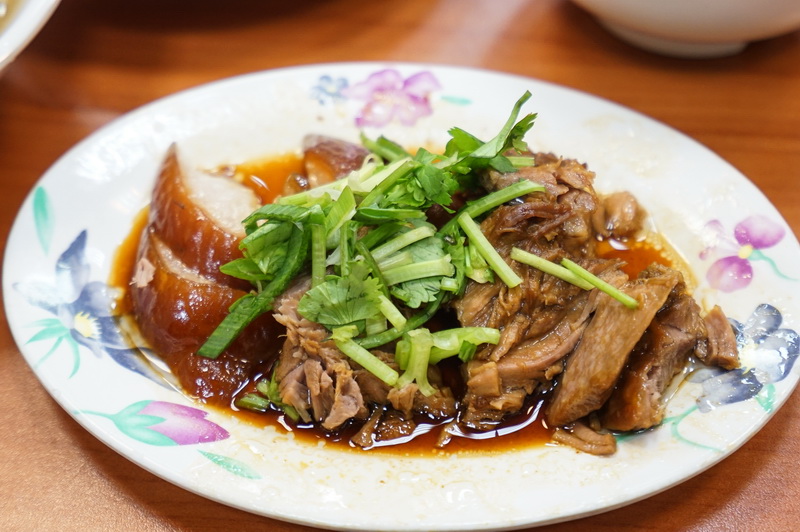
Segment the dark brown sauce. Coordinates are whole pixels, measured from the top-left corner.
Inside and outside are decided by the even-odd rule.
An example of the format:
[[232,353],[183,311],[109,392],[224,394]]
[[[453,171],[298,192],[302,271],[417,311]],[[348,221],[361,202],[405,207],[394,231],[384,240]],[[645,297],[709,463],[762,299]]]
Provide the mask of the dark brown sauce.
[[265,159],[253,161],[237,165],[235,170],[237,178],[256,193],[264,204],[273,202],[282,191],[286,180],[291,175],[303,172],[303,161],[300,155],[291,153]]
[[[238,418],[258,427],[272,427],[285,433],[292,432],[297,440],[315,445],[322,441],[335,448],[374,453],[387,453],[406,456],[435,456],[445,453],[486,452],[505,452],[550,442],[553,430],[548,426],[544,418],[544,412],[547,398],[545,394],[533,394],[527,400],[521,411],[497,424],[495,429],[482,432],[475,431],[460,427],[451,427],[451,437],[444,447],[436,447],[444,431],[451,423],[453,419],[433,420],[422,415],[414,416],[416,426],[409,436],[378,442],[368,449],[362,449],[351,442],[351,438],[359,431],[360,423],[350,423],[335,431],[327,431],[311,424],[298,424],[289,419],[280,410],[271,410],[261,413],[246,410],[230,405]],[[463,394],[464,385],[456,364],[443,361],[440,366],[445,384],[451,388],[457,397]],[[255,384],[262,376],[256,376],[236,396],[240,397],[255,390]]]
[[[292,432],[297,439],[314,445],[322,441],[329,445],[358,452],[385,453],[408,456],[435,456],[443,453],[488,452],[502,452],[550,443],[553,430],[545,423],[544,414],[547,398],[546,394],[533,394],[527,401],[521,412],[502,421],[493,430],[481,432],[461,428],[451,429],[448,443],[442,448],[435,447],[443,432],[451,423],[451,419],[436,421],[420,416],[415,419],[416,428],[408,437],[377,443],[366,452],[349,441],[359,428],[356,424],[350,424],[335,432],[329,432],[311,425],[298,425],[287,419],[282,412],[275,410],[259,413],[241,409],[232,404],[230,409],[239,419],[259,427],[270,426],[284,432]],[[235,178],[252,189],[264,203],[273,201],[281,192],[288,176],[302,171],[302,160],[297,154],[286,155],[252,162],[228,169]],[[632,242],[600,241],[596,251],[603,258],[619,258],[625,262],[624,271],[633,278],[651,263],[656,262],[669,266],[673,264],[663,246],[646,240]],[[131,307],[126,289],[133,275],[141,234],[147,222],[148,212],[146,207],[135,217],[130,233],[117,249],[108,284],[124,289],[123,296],[117,304],[119,314],[130,313]],[[442,369],[446,384],[450,386],[458,397],[464,386],[457,368],[444,365]],[[253,391],[261,375],[254,375],[250,382],[244,384],[237,397]]]
[[417,425],[412,434],[408,437],[376,443],[372,448],[365,450],[351,443],[350,439],[356,432],[356,426],[349,425],[334,433],[326,432],[311,425],[296,425],[286,420],[282,413],[275,411],[259,413],[235,409],[237,417],[255,426],[262,427],[272,426],[283,432],[292,432],[297,440],[313,445],[321,441],[336,448],[349,449],[361,452],[380,453],[409,456],[434,456],[443,454],[473,452],[485,453],[490,452],[504,452],[545,444],[551,441],[552,431],[543,420],[544,398],[530,400],[522,412],[506,420],[491,431],[479,432],[459,429],[442,449],[436,447],[441,432],[451,420],[443,422],[434,422],[418,417],[415,421]]
[[137,256],[143,230],[147,224],[149,208],[145,206],[134,218],[131,230],[115,252],[109,277],[107,284],[122,289],[122,296],[116,301],[116,312],[121,315],[132,313],[132,307],[129,292],[127,288],[130,284],[136,263]]
[[644,238],[644,240],[625,242],[614,240],[604,240],[597,243],[596,251],[599,256],[606,259],[621,259],[624,263],[621,269],[631,278],[636,278],[640,272],[653,263],[657,263],[669,267],[675,267],[674,263],[668,256],[663,245]]

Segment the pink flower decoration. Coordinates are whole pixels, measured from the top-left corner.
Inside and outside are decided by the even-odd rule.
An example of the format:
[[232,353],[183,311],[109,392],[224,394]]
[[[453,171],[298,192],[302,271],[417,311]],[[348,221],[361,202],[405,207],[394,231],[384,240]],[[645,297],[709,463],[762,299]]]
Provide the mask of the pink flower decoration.
[[112,414],[85,410],[79,413],[101,416],[112,420],[120,431],[130,437],[147,444],[159,446],[190,445],[220,441],[228,438],[229,434],[225,429],[213,422],[206,419],[208,413],[196,408],[170,402],[153,400],[143,400],[132,404],[120,411]]
[[160,433],[179,445],[189,445],[216,441],[226,439],[229,435],[227,431],[218,425],[206,419],[207,412],[196,408],[164,401],[151,401],[138,411],[136,417],[151,416],[162,419],[148,426],[150,430]]
[[423,71],[404,79],[398,71],[393,69],[387,69],[372,74],[364,81],[343,89],[342,94],[349,98],[366,101],[356,118],[356,123],[359,127],[370,126],[384,126],[395,120],[406,126],[412,126],[419,118],[433,114],[429,99],[431,92],[442,88],[431,72]]
[[745,288],[751,282],[753,273],[752,268],[748,260],[735,256],[728,256],[714,262],[707,272],[706,276],[711,286],[724,292],[730,292]]
[[719,249],[731,254],[715,261],[708,270],[706,277],[711,286],[724,292],[731,292],[745,288],[751,282],[753,275],[752,261],[761,260],[769,262],[776,274],[787,279],[777,268],[773,261],[760,251],[778,244],[785,236],[785,229],[765,216],[753,215],[741,221],[735,226],[732,239],[724,234],[724,226],[717,220],[709,221],[705,227],[707,236],[711,237],[712,243],[699,255],[703,259],[707,258],[713,250]]

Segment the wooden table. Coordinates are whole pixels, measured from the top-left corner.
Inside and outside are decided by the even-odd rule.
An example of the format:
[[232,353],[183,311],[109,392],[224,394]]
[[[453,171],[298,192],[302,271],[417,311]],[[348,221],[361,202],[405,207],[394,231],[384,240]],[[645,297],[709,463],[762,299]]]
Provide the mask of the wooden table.
[[[18,207],[39,176],[73,144],[116,117],[151,100],[191,86],[247,72],[299,64],[355,60],[404,60],[482,67],[529,76],[584,90],[634,108],[694,137],[732,163],[760,187],[798,233],[800,219],[800,32],[752,45],[735,57],[702,61],[664,58],[636,50],[614,39],[584,12],[562,0],[382,0],[310,0],[294,2],[267,0],[113,2],[106,0],[64,0],[49,23],[25,52],[0,76],[0,231],[4,243]],[[127,461],[86,432],[49,397],[20,355],[4,320],[0,320],[0,530],[307,530],[222,506],[175,487]],[[571,523],[552,526],[549,530],[704,530],[791,530],[800,524],[800,442],[800,397],[796,393],[759,434],[721,464],[673,489],[627,507]]]

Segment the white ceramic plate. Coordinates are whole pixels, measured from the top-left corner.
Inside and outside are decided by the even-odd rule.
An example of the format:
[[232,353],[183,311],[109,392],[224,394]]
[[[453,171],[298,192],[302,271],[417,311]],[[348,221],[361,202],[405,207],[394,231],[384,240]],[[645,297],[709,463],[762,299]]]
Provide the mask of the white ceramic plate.
[[0,19],[0,71],[15,59],[37,34],[48,20],[58,5],[60,0],[11,0],[5,20]]
[[[22,353],[48,391],[86,429],[126,457],[172,483],[226,504],[270,517],[322,527],[379,530],[467,530],[511,528],[575,518],[628,504],[687,480],[729,455],[764,425],[795,387],[798,376],[792,365],[798,354],[798,281],[784,275],[800,258],[797,240],[776,211],[744,176],[696,142],[646,117],[597,98],[535,80],[483,71],[430,65],[359,63],[308,66],[253,74],[213,83],[166,98],[123,116],[76,146],[47,172],[23,204],[8,241],[3,286],[7,316]],[[524,90],[534,93],[525,110],[540,114],[528,138],[530,146],[586,161],[598,175],[598,191],[629,190],[637,195],[663,233],[682,254],[698,278],[696,294],[706,308],[719,302],[739,329],[744,367],[734,372],[697,374],[673,399],[665,423],[657,430],[621,439],[615,456],[602,458],[551,445],[492,455],[470,454],[424,458],[345,451],[305,444],[273,429],[257,429],[224,414],[207,411],[155,380],[118,339],[107,309],[106,282],[115,249],[131,229],[132,218],[147,203],[160,161],[171,143],[177,142],[186,160],[203,168],[296,150],[305,132],[328,133],[356,140],[360,123],[371,136],[380,132],[407,145],[440,145],[454,124],[485,138],[495,134]]]

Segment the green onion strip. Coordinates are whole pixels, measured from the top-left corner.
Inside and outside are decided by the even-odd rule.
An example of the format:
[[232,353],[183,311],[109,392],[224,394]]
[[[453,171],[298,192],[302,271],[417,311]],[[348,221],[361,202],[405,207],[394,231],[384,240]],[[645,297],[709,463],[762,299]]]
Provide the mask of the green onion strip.
[[512,288],[521,284],[522,280],[511,268],[483,234],[480,229],[477,223],[472,219],[468,213],[463,213],[457,217],[459,225],[468,237],[469,237],[471,244],[475,246],[479,253],[503,282],[508,286]]

